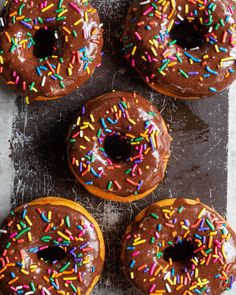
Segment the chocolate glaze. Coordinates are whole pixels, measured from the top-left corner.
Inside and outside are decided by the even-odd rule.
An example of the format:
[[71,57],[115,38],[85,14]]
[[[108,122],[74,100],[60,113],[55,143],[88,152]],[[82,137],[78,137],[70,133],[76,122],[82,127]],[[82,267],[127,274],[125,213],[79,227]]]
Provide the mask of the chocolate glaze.
[[[102,273],[103,261],[100,255],[100,245],[97,233],[93,226],[86,216],[81,213],[66,206],[40,205],[29,205],[16,211],[14,215],[10,215],[3,224],[2,228],[7,230],[7,234],[1,234],[0,239],[0,288],[3,294],[17,294],[14,288],[21,286],[27,286],[23,290],[25,294],[32,290],[30,283],[34,283],[35,288],[37,291],[33,294],[58,294],[56,289],[49,283],[45,281],[44,276],[50,278],[49,270],[59,273],[62,267],[69,262],[70,264],[66,269],[62,276],[58,276],[59,290],[69,292],[65,294],[78,294],[70,286],[66,287],[64,278],[75,277],[76,279],[71,281],[76,289],[80,288],[81,295],[86,293],[97,275],[98,276]],[[66,247],[61,246],[66,252],[66,258],[54,263],[38,259],[38,251],[40,247],[51,246],[58,248],[56,243],[63,244],[65,240],[57,232],[59,231],[68,237],[71,243]],[[14,233],[18,234],[22,231],[16,228],[18,224],[22,224],[22,229],[29,228],[32,238],[31,243],[28,239],[28,231],[20,236],[17,240],[9,237]],[[75,266],[75,255],[78,255],[77,270],[76,274],[72,271]],[[81,257],[85,261],[88,256],[91,262],[83,265],[79,260]],[[50,236],[50,242],[42,242],[42,236]],[[13,280],[12,273],[19,279],[9,285],[9,282]],[[53,214],[49,223],[47,220],[49,210]],[[68,227],[64,219],[69,217],[70,227]],[[41,293],[38,287],[46,288],[45,293]],[[49,224],[54,224],[47,232],[45,230]],[[31,272],[32,265],[37,266],[35,271]],[[23,268],[19,265],[22,263],[22,256],[25,264]],[[5,264],[13,264],[13,266],[8,266],[5,270]],[[32,224],[31,227],[27,221],[28,217]],[[22,269],[29,273],[27,274],[23,273]],[[44,217],[38,212],[40,209]],[[23,215],[28,216],[23,219]],[[50,293],[46,293],[47,289]]]
[[[19,1],[10,0],[6,2],[2,14],[4,26],[1,28],[0,39],[0,43],[1,57],[3,61],[0,65],[0,71],[8,84],[14,87],[23,95],[32,98],[40,96],[47,98],[61,97],[66,95],[73,91],[86,81],[90,77],[101,60],[100,54],[103,44],[102,32],[98,15],[95,9],[87,2],[83,2],[79,0],[64,0],[60,8],[60,0],[47,1],[47,5],[55,5],[43,12],[41,6],[44,2],[40,0],[31,1],[27,0],[23,2]],[[57,33],[59,37],[55,40],[55,44],[52,55],[45,59],[41,60],[34,55],[34,47],[32,41],[38,29],[46,29]],[[19,43],[24,40],[27,40],[26,45],[30,48],[24,49]],[[9,42],[7,36],[15,39],[16,47],[13,47],[13,41]],[[44,87],[42,84],[43,77],[47,77]],[[61,63],[60,72],[57,67],[59,63]],[[72,69],[71,73],[67,72],[70,66]],[[23,85],[24,81],[26,84],[24,91]],[[21,5],[26,5],[21,9]],[[60,75],[55,77],[55,73]],[[78,24],[75,23],[80,20]]]
[[[167,92],[173,96],[187,97],[199,97],[208,96],[222,90],[233,82],[236,77],[236,71],[235,61],[236,57],[235,42],[236,15],[233,9],[235,3],[231,0],[222,0],[206,1],[201,4],[197,1],[175,0],[165,2],[165,7],[163,12],[163,1],[156,1],[150,0],[146,1],[138,0],[133,0],[132,4],[127,16],[125,33],[124,34],[124,49],[128,60],[137,70],[146,82],[153,88],[161,89],[163,93]],[[173,40],[169,34],[174,26],[185,21],[194,23],[200,32],[204,42],[198,49],[192,50],[188,50],[176,44],[168,44]],[[221,63],[221,59],[232,57],[232,60]],[[183,71],[188,77],[187,79],[180,71]],[[201,20],[206,25],[200,25]],[[213,17],[209,22],[209,15]],[[177,59],[176,54],[177,52],[180,58]],[[186,34],[183,30],[182,35]],[[223,40],[224,33],[226,38]],[[211,73],[207,67],[211,69]]]
[[[212,209],[199,202],[195,205],[187,203],[185,199],[177,199],[172,207],[165,205],[161,207],[157,203],[152,205],[145,210],[143,215],[139,217],[139,221],[134,221],[127,230],[123,243],[122,261],[124,271],[128,279],[139,289],[145,294],[155,293],[156,290],[165,290],[161,294],[198,294],[194,292],[194,288],[189,292],[185,292],[194,285],[198,278],[205,279],[209,282],[202,286],[197,286],[198,291],[205,287],[200,294],[220,295],[232,285],[235,279],[236,271],[236,235],[223,218]],[[207,254],[199,251],[191,255],[194,260],[195,264],[188,259],[184,261],[174,262],[171,266],[164,258],[164,252],[172,243],[176,244],[178,240],[191,241],[195,252],[203,245],[206,246],[204,250]],[[183,276],[186,283],[180,290],[176,289],[181,283],[171,284],[174,280],[174,276]],[[212,232],[214,233],[212,245],[214,245],[209,247],[209,237]],[[134,240],[138,243],[138,239],[147,241],[139,245],[133,246]],[[204,224],[193,227],[199,220],[205,220]],[[164,213],[163,209],[174,211],[173,215],[169,216],[169,213]],[[222,244],[224,244],[226,259],[222,253]],[[201,262],[206,261],[211,254],[211,257],[208,263],[201,265]],[[209,227],[209,223],[206,222],[207,217],[213,227],[213,231]],[[198,270],[197,279],[195,276],[194,268]],[[168,283],[171,292],[168,292],[166,285]],[[145,265],[143,269],[138,271],[138,267]],[[198,217],[203,208],[205,208],[199,219]],[[227,239],[228,232],[232,237]],[[131,261],[135,261],[132,268]],[[131,279],[131,273],[133,273],[133,279]],[[220,247],[216,248],[217,242]],[[162,229],[158,228],[160,223]],[[198,241],[202,239],[202,244]],[[191,275],[188,280],[187,275]],[[169,277],[171,281],[166,280]],[[189,235],[185,233],[189,231]],[[139,254],[135,255],[139,250]],[[159,269],[158,273],[155,272]]]
[[[90,100],[85,104],[85,112],[81,117],[79,125],[74,124],[69,133],[68,158],[72,171],[80,180],[84,185],[92,181],[91,185],[101,189],[103,192],[111,192],[115,195],[126,197],[135,194],[142,194],[156,186],[163,178],[170,152],[170,143],[171,139],[169,135],[165,124],[160,114],[155,107],[142,97],[134,93],[124,92],[112,92],[104,95],[98,98]],[[155,132],[158,131],[157,141],[158,147],[152,149],[150,144],[147,139],[140,140],[136,145],[131,145],[131,155],[126,161],[120,162],[116,162],[109,158],[103,150],[105,139],[116,131],[123,135],[128,134],[136,138],[140,138],[141,134],[145,133],[145,125],[149,121],[150,126]],[[135,157],[140,154],[139,150],[144,143],[149,152],[141,157],[142,161],[134,167],[135,163]],[[126,109],[120,105],[123,98],[125,100],[129,117],[132,121],[126,119],[121,109]],[[84,173],[88,166],[81,168],[81,163],[92,166],[93,172]],[[116,123],[112,124],[110,119],[115,120],[119,110],[123,117],[119,118]],[[94,127],[84,129],[84,122],[89,122]],[[88,157],[84,157],[88,154],[94,158],[91,164]],[[127,182],[127,178],[128,178],[137,184],[135,185]],[[81,138],[79,133],[82,126],[83,132],[83,137]],[[101,137],[96,136],[101,128]],[[105,129],[101,122],[101,118],[105,123]],[[133,169],[133,176],[131,171],[125,174],[129,169]],[[91,121],[90,113],[94,118],[94,122]],[[94,175],[93,170],[97,174],[102,173],[100,176]],[[85,140],[86,135],[91,141]],[[115,181],[117,181],[120,187],[116,186]],[[109,182],[113,183],[109,189]],[[114,105],[118,112],[115,113]],[[140,181],[142,185],[138,188]]]

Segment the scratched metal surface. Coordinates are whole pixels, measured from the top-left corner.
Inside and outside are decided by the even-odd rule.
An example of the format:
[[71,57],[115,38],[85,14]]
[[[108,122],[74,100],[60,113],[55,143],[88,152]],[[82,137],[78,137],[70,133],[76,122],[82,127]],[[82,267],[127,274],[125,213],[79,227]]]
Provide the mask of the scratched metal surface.
[[[21,98],[16,100],[17,113],[14,120],[12,144],[12,154],[14,166],[14,195],[11,200],[13,207],[41,196],[54,195],[63,196],[78,201],[90,211],[98,221],[104,234],[107,250],[105,268],[102,278],[92,294],[96,295],[108,293],[112,295],[125,294],[134,295],[139,294],[127,282],[121,271],[119,262],[121,237],[126,227],[138,212],[152,202],[165,198],[179,196],[200,197],[202,201],[216,208],[221,214],[225,214],[226,208],[226,198],[227,136],[228,92],[226,91],[217,97],[200,101],[175,101],[151,91],[128,65],[121,56],[121,46],[119,40],[123,22],[128,6],[128,0],[94,0],[93,4],[98,10],[104,23],[105,33],[105,41],[103,65],[97,69],[91,80],[83,87],[76,92],[65,98],[58,101],[34,103],[27,107]],[[67,167],[65,139],[69,126],[83,101],[114,89],[121,90],[133,90],[137,91],[157,105],[170,127],[170,132],[173,137],[172,154],[165,179],[155,192],[148,197],[132,204],[120,204],[101,200],[90,195],[79,185],[75,181]]]

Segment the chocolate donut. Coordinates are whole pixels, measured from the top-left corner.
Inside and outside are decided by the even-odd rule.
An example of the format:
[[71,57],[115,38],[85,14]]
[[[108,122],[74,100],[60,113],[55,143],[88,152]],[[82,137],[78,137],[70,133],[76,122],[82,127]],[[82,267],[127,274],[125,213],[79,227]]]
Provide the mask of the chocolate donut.
[[95,69],[101,63],[101,50],[103,43],[101,27],[98,15],[96,11],[87,1],[73,0],[36,0],[32,1],[28,0],[21,1],[11,0],[6,0],[0,21],[0,72],[8,85],[12,86],[22,95],[32,99],[43,100],[54,99],[65,96],[79,87],[92,75]]
[[91,291],[98,280],[102,272],[104,260],[104,243],[101,231],[97,223],[93,218],[83,207],[76,203],[65,199],[53,197],[47,197],[32,202],[16,209],[4,222],[1,230],[0,243],[0,290],[4,295],[9,294],[23,294],[27,295],[31,294],[50,295],[58,294],[67,295],[88,295]]
[[168,199],[153,204],[141,212],[127,229],[123,243],[123,248],[121,257],[124,271],[128,279],[139,289],[145,294],[159,294],[192,295],[196,294],[207,295],[220,295],[231,289],[235,280],[236,270],[236,235],[224,219],[211,208],[197,201],[186,199]]
[[113,92],[88,101],[83,107],[81,112],[69,131],[68,142],[68,156],[69,166],[78,181],[90,192],[99,197],[115,201],[128,202],[140,199],[153,191],[164,177],[165,172],[170,152],[170,143],[171,139],[169,135],[164,121],[157,109],[141,96],[135,93],[123,92]]
[[128,13],[124,35],[124,46],[125,56],[131,64],[139,73],[147,84],[155,90],[167,95],[179,98],[200,98],[206,96],[211,96],[229,86],[236,79],[236,21],[235,2],[232,0],[205,0],[201,1],[191,0],[168,0],[164,1],[148,0],[133,0],[131,7]]

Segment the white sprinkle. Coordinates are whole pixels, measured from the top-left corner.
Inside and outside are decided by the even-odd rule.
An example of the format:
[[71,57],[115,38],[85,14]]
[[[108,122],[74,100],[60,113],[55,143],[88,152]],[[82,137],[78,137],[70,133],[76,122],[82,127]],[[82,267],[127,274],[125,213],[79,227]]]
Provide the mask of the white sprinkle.
[[7,234],[7,231],[2,229],[0,229],[0,233]]
[[168,283],[165,284],[167,285],[165,285],[168,292],[169,293],[171,293],[172,292],[170,287]]
[[145,1],[141,2],[140,1],[140,5],[145,5],[150,3],[150,0]]
[[179,14],[176,16],[182,21],[184,21],[184,18]]
[[165,280],[171,276],[171,275],[170,271],[166,273],[163,279]]
[[46,294],[51,295],[51,291],[50,293],[45,287],[42,288],[43,290]]
[[2,16],[0,19],[0,26],[3,27],[5,26]]
[[41,83],[41,86],[44,87],[46,82],[46,76],[44,76]]
[[83,135],[83,130],[80,130],[80,136],[82,139]]
[[190,49],[191,51],[198,50],[199,50],[199,47],[195,47]]

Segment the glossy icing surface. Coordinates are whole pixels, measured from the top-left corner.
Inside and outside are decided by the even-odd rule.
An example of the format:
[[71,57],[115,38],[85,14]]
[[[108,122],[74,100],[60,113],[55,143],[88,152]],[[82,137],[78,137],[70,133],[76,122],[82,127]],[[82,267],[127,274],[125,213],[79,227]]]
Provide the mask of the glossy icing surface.
[[[69,133],[68,158],[72,171],[79,180],[84,184],[98,188],[106,192],[111,192],[119,196],[124,197],[129,196],[134,194],[139,195],[154,187],[163,179],[170,152],[170,143],[171,139],[168,133],[165,123],[157,109],[142,97],[135,93],[123,92],[112,92],[104,95],[96,99],[89,100],[82,109],[82,113],[72,127]],[[117,136],[118,138],[111,152],[117,152],[116,143],[119,145],[119,135],[126,141],[127,145],[124,149],[124,153],[128,153],[125,158],[118,160],[107,154],[106,146],[105,142],[112,136]]]
[[[157,204],[151,205],[139,219],[138,221],[134,221],[127,230],[124,240],[122,258],[123,267],[127,277],[135,286],[146,294],[205,294],[218,295],[223,294],[225,290],[230,290],[235,280],[236,270],[236,235],[228,225],[224,219],[212,209],[204,206],[202,203],[188,204],[185,199],[179,199],[174,202],[173,206],[165,205],[161,207]],[[166,259],[165,254],[166,249],[175,245],[180,245],[184,242],[189,241],[193,247],[193,251],[187,259],[181,260],[176,254],[170,259]],[[181,256],[183,252],[188,250],[183,248],[181,252],[177,254]]]
[[[132,66],[136,68],[146,82],[152,87],[161,89],[165,94],[165,90],[174,95],[182,97],[199,97],[211,95],[222,90],[233,82],[236,77],[236,68],[235,64],[236,56],[236,24],[235,3],[231,0],[211,0],[197,1],[175,0],[160,1],[150,0],[134,0],[128,14],[124,36],[124,48],[126,56]],[[187,48],[177,44],[182,40],[191,40],[191,34],[194,40],[193,47]],[[171,34],[176,27],[179,31],[178,38]]]
[[[101,61],[100,55],[103,42],[101,26],[99,21],[99,17],[96,11],[87,1],[73,0],[52,0],[48,1],[38,0],[32,1],[26,0],[22,1],[10,0],[5,3],[1,20],[0,47],[0,72],[5,79],[7,84],[17,88],[22,95],[32,98],[39,96],[48,98],[64,96],[77,88],[89,78],[96,67]],[[35,34],[42,29],[46,35],[49,31],[49,36],[45,35],[41,42],[41,46],[47,46],[51,37],[52,49],[49,56],[43,57],[35,55],[35,46],[39,45]]]
[[[1,233],[6,229],[7,233],[2,233],[0,237],[0,288],[3,294],[38,294],[42,295],[55,294],[89,294],[86,293],[96,277],[100,275],[103,267],[103,261],[100,255],[100,245],[97,233],[94,226],[86,216],[77,211],[65,206],[55,206],[47,204],[48,205],[29,205],[10,215],[3,224]],[[51,258],[40,259],[40,255],[41,251],[48,251],[52,246]],[[62,255],[58,250],[62,250]]]

